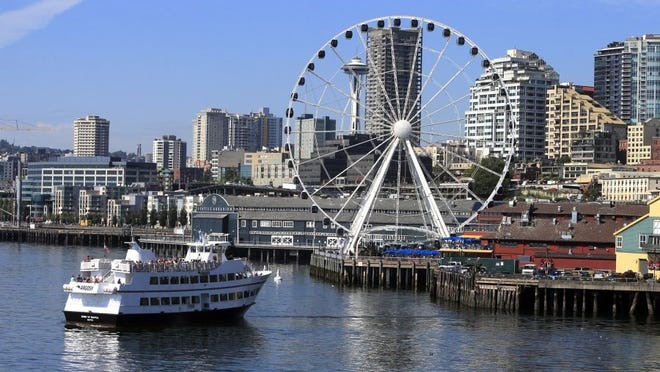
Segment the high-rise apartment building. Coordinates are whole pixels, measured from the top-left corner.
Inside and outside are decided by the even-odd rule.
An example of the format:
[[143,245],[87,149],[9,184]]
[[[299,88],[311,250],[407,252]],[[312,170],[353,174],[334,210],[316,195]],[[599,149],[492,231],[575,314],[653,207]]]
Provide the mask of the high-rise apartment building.
[[166,135],[161,138],[153,140],[153,149],[152,162],[155,162],[159,170],[164,169],[174,170],[186,167],[187,143],[173,135]]
[[192,154],[193,166],[202,166],[211,161],[212,150],[220,150],[227,146],[229,142],[228,136],[229,120],[229,114],[223,110],[215,108],[209,108],[198,113],[196,117],[193,121]]
[[652,118],[660,117],[660,35],[647,34],[639,37],[631,37],[622,42],[612,42],[607,47],[597,51],[594,58],[594,73],[595,99],[624,121],[634,123],[640,123]]
[[79,118],[73,122],[74,132],[73,151],[75,156],[108,156],[109,152],[109,130],[110,122],[98,116],[89,115],[84,118]]
[[[421,125],[420,121],[421,99],[417,99],[421,95],[422,51],[422,29],[401,29],[397,27],[389,28],[373,28],[368,30],[367,51],[367,62],[368,70],[366,79],[366,131],[376,136],[389,133],[389,126],[400,119],[407,119],[413,126],[413,131],[418,132]],[[418,139],[419,135],[410,137]]]
[[550,159],[558,159],[565,156],[574,161],[597,162],[615,162],[618,149],[618,141],[626,136],[626,123],[608,110],[592,98],[594,88],[568,84],[562,84],[553,86],[547,90],[546,110],[547,122],[545,146],[545,155]]
[[199,113],[193,123],[193,165],[201,166],[211,161],[212,152],[225,149],[252,151],[257,151],[263,148],[279,148],[282,144],[282,117],[277,117],[270,113],[269,108],[265,107],[258,112],[246,114],[232,114],[222,110],[211,108]]
[[[533,160],[544,156],[545,130],[546,91],[550,87],[558,83],[559,76],[550,65],[533,52],[514,49],[507,51],[507,56],[490,61],[493,70],[483,73],[471,88],[471,96],[465,116],[465,136],[470,147],[476,148],[478,157],[499,156],[510,152],[508,146],[510,135],[517,139],[514,151],[519,160]],[[509,101],[509,108],[499,89],[497,84],[493,84],[495,78],[501,79],[508,93]],[[517,122],[517,127],[509,128],[509,115],[513,115]]]
[[295,159],[311,159],[313,154],[317,157],[319,149],[325,145],[327,141],[331,141],[335,138],[336,120],[330,118],[326,116],[321,118],[316,118],[311,114],[306,114],[296,119],[296,126],[298,129],[295,140],[294,155]]

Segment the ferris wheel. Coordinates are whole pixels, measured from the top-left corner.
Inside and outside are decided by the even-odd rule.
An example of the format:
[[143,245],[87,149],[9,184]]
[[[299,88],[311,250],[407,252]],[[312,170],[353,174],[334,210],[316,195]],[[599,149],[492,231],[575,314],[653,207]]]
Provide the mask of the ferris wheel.
[[[441,238],[462,230],[492,201],[502,186],[509,167],[515,143],[514,119],[511,114],[507,90],[485,53],[464,34],[440,22],[412,16],[389,16],[365,21],[347,28],[328,40],[311,57],[296,80],[288,105],[284,130],[289,165],[293,170],[303,198],[309,198],[313,206],[344,240],[344,253],[357,252],[358,244],[370,241],[415,241]],[[489,167],[481,161],[486,157],[497,157],[502,167]],[[477,190],[474,184],[486,176],[488,182]],[[473,125],[485,122],[492,125]]]

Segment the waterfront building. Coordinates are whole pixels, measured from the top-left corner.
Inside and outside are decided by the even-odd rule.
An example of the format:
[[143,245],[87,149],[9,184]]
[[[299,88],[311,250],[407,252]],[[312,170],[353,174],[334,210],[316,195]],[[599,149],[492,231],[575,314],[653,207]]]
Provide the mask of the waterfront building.
[[656,197],[648,203],[648,213],[640,217],[633,222],[626,225],[614,233],[615,237],[616,255],[616,272],[622,273],[630,270],[641,275],[651,273],[656,278],[660,277],[660,197]]
[[636,166],[636,170],[642,172],[660,172],[660,137],[653,137],[651,145],[651,159],[640,159],[638,164]]
[[[516,49],[507,50],[507,56],[490,61],[493,69],[484,72],[470,89],[471,95],[468,108],[465,114],[465,136],[470,147],[475,148],[479,157],[501,156],[510,152],[506,146],[511,135],[517,139],[514,151],[517,158],[522,161],[535,159],[543,157],[545,148],[546,104],[546,92],[549,87],[558,84],[559,74],[535,53]],[[501,79],[508,93],[509,107],[492,81]],[[510,114],[517,119],[517,126],[513,128],[508,127]]]
[[481,238],[483,242],[491,247],[498,258],[518,260],[521,266],[526,263],[534,263],[538,268],[548,264],[558,268],[588,267],[594,269],[616,270],[616,255],[612,233],[648,212],[648,206],[643,204],[592,203],[546,202],[525,203],[514,201],[490,207],[481,212],[478,218],[479,223],[486,225],[495,223],[500,225],[495,232],[484,234]]
[[597,51],[594,57],[594,83],[595,91],[594,98],[617,116],[627,122],[634,123],[640,123],[652,118],[660,118],[660,84],[658,84],[658,75],[660,71],[660,35],[648,34],[629,38],[622,42],[618,41],[610,43],[607,47]]
[[147,185],[157,184],[158,176],[155,163],[140,163],[120,161],[106,157],[70,157],[59,157],[55,161],[47,162],[38,162],[28,163],[25,177],[22,182],[22,197],[24,201],[30,201],[37,195],[45,194],[52,196],[56,186],[85,186],[90,187],[102,185],[111,186],[128,186],[139,183],[143,183]]
[[581,162],[571,162],[562,164],[560,168],[560,178],[564,180],[571,180],[581,184],[589,184],[594,178],[598,179],[601,174],[616,172],[625,172],[634,171],[636,168],[623,165],[610,163],[605,164],[601,163]]
[[186,142],[179,139],[174,135],[166,135],[161,138],[153,140],[153,145],[152,162],[155,162],[158,170],[166,169],[173,170],[186,167],[187,146]]
[[422,124],[420,113],[422,99],[418,99],[421,93],[422,63],[422,28],[404,29],[397,27],[387,27],[383,28],[369,28],[367,39],[367,52],[368,58],[367,65],[365,105],[366,109],[366,133],[377,136],[389,133],[390,113],[394,112],[395,118],[409,118],[408,121],[413,124],[413,133],[418,133],[411,136],[415,145],[419,145],[419,129]]
[[74,121],[73,125],[74,129],[73,150],[75,156],[89,157],[94,156],[108,156],[109,152],[109,133],[110,121],[94,115],[89,115],[84,118],[80,118]]
[[555,85],[547,90],[546,102],[546,111],[547,123],[545,139],[545,156],[550,159],[559,159],[565,156],[577,162],[608,163],[623,159],[620,155],[617,159],[619,140],[626,137],[626,123],[614,115],[592,98],[594,88],[569,84]]
[[294,171],[287,163],[288,155],[284,152],[280,151],[274,152],[260,151],[258,152],[245,154],[245,162],[251,164],[250,175],[253,185],[258,186],[264,186],[281,187],[285,184],[293,184]]
[[226,182],[231,181],[237,181],[240,177],[240,165],[244,160],[245,150],[241,149],[235,150],[220,150],[222,151],[215,150],[212,152],[211,167],[211,172],[213,180]]
[[599,181],[601,185],[601,193],[603,197],[608,200],[626,202],[646,202],[660,193],[660,173],[642,172],[613,172],[608,174],[603,174],[599,176]]
[[660,137],[660,119],[650,119],[645,122],[627,126],[627,165],[638,165],[644,160],[651,159],[653,155],[652,150],[653,139],[656,137]]
[[104,189],[96,187],[94,188],[82,188],[79,190],[78,207],[78,214],[81,225],[86,225],[100,223],[108,224],[105,220],[107,211],[107,201],[108,199]]
[[215,108],[209,108],[199,112],[193,121],[192,152],[192,158],[193,166],[197,167],[201,167],[210,162],[213,150],[221,150],[229,144],[229,114],[223,110]]
[[320,118],[316,118],[311,114],[306,114],[296,119],[296,127],[297,127],[294,150],[294,157],[297,159],[309,159],[313,157],[317,157],[319,149],[327,144],[325,142],[335,139],[336,121],[327,116]]

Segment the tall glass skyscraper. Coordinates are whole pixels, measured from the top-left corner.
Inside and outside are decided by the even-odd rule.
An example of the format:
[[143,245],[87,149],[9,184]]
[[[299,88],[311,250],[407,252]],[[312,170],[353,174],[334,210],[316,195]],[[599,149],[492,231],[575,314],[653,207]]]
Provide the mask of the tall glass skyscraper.
[[367,64],[368,68],[366,84],[366,129],[368,133],[376,136],[389,133],[390,127],[395,122],[402,119],[406,119],[413,125],[413,129],[420,127],[420,119],[421,99],[418,98],[421,93],[422,45],[422,29],[401,29],[397,27],[388,28],[371,28],[368,33]]
[[648,34],[638,37],[631,37],[622,42],[612,42],[607,47],[597,51],[594,58],[594,83],[595,91],[594,98],[616,115],[625,121],[632,123],[640,123],[652,118],[660,118],[660,35]]

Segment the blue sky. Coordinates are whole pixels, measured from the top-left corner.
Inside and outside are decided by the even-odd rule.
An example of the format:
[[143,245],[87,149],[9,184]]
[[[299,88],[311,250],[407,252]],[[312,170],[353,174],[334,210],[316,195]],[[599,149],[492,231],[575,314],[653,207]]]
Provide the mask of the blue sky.
[[389,0],[277,1],[234,1],[192,0],[188,1],[126,0],[1,0],[0,5],[0,130],[17,119],[22,129],[45,128],[49,131],[0,131],[0,137],[16,144],[71,148],[73,139],[72,121],[88,114],[101,115],[111,121],[110,150],[134,151],[140,142],[144,152],[151,152],[151,140],[166,134],[173,134],[191,143],[192,119],[198,111],[207,107],[220,107],[232,112],[251,112],[267,105],[277,115],[283,116],[296,78],[311,56],[333,36],[348,27],[368,19],[397,14],[419,16],[448,25],[464,33],[492,58],[503,56],[507,49],[516,48],[534,51],[556,69],[561,80],[584,84],[593,83],[593,54],[609,42],[647,33],[660,33],[660,0],[603,0],[393,1]]

